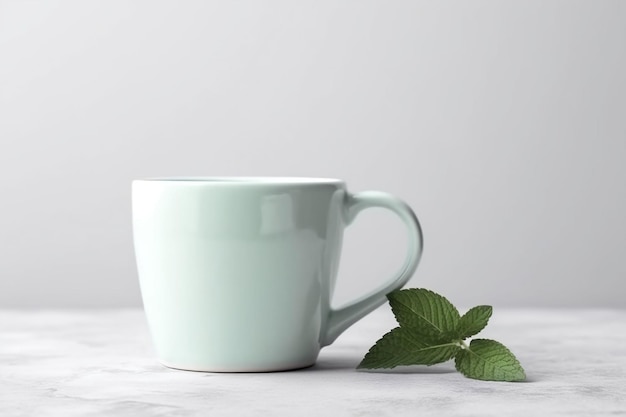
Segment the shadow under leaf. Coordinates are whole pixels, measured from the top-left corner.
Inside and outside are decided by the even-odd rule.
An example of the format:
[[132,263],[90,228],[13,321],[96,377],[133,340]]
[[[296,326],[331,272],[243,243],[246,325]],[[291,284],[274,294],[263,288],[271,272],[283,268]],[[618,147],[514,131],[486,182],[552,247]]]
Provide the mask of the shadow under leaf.
[[394,368],[388,369],[359,369],[360,372],[374,373],[393,374],[442,374],[455,373],[456,371],[453,366],[446,364],[440,364],[442,365],[424,366],[420,365],[404,366],[399,366]]

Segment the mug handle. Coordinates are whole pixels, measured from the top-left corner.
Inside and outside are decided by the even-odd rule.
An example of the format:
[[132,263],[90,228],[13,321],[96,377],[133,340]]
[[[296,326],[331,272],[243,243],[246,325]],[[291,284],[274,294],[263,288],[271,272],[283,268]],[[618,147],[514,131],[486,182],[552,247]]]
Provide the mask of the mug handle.
[[387,294],[404,286],[416,270],[423,250],[423,237],[419,221],[410,207],[403,201],[387,193],[376,191],[367,191],[354,194],[347,193],[344,205],[344,220],[346,225],[350,225],[358,213],[367,208],[377,207],[389,209],[398,215],[408,228],[408,244],[407,255],[401,269],[385,284],[340,309],[330,309],[326,330],[322,342],[322,346],[331,345],[340,334],[357,321],[377,308],[385,302]]

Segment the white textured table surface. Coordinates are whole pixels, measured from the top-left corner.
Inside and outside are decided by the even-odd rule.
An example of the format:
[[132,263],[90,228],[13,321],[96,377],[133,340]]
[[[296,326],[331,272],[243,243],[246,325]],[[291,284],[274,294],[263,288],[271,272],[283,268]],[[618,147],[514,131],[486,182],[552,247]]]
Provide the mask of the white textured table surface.
[[143,314],[141,310],[85,311],[0,311],[0,417],[23,416],[276,416],[319,415],[338,416],[443,416],[447,415],[470,416],[626,416],[626,310],[495,310],[490,325],[480,336],[497,339],[510,347],[527,370],[528,383],[500,383],[469,380],[456,373],[451,362],[433,367],[411,367],[380,373],[356,371],[355,366],[373,343],[396,322],[385,306],[347,331],[331,346],[323,350],[316,366],[300,371],[258,374],[215,374],[169,370],[155,362]]

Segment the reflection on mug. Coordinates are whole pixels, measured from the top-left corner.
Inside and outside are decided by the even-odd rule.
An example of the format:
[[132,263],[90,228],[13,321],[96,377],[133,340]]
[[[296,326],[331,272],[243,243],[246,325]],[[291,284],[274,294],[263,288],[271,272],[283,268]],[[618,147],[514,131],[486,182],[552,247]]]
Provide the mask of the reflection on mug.
[[293,199],[289,193],[266,196],[261,199],[261,225],[260,232],[262,235],[273,234],[278,234],[293,231],[295,227],[294,216],[294,210]]

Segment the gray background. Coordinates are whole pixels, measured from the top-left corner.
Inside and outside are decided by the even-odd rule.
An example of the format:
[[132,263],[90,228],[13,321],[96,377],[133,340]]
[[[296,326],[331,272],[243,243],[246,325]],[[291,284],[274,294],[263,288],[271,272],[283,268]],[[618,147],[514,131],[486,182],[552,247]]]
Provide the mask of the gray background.
[[[626,283],[626,2],[622,1],[216,1],[0,1],[0,307],[108,307],[141,305],[134,265],[130,219],[130,181],[137,177],[169,175],[274,175],[343,177],[353,191],[379,189],[399,195],[414,207],[423,224],[426,246],[422,264],[410,285],[438,290],[460,305],[485,303],[500,306],[625,306]],[[348,229],[336,300],[340,304],[374,287],[397,268],[403,256],[405,240],[401,223],[385,211],[371,210]]]

